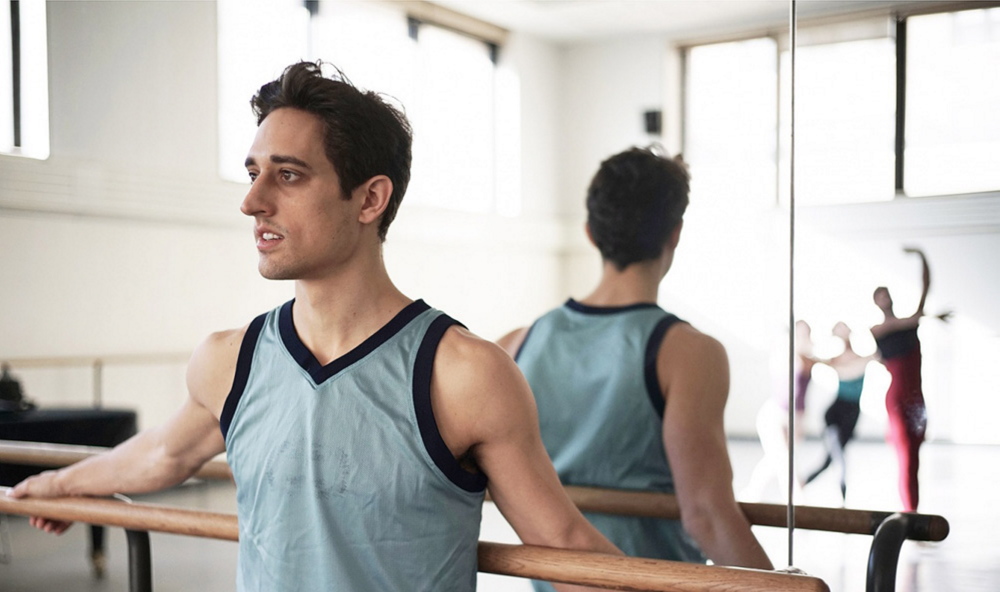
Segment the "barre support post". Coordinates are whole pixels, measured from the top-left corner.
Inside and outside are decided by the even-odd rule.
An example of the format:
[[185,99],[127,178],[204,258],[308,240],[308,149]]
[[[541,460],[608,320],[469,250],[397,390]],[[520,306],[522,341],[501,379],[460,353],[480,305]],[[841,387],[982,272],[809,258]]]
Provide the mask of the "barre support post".
[[866,592],[894,592],[898,560],[902,544],[909,536],[912,523],[908,514],[902,513],[894,513],[882,521],[874,534],[868,564]]
[[152,592],[152,573],[149,534],[145,531],[125,529],[128,544],[129,566],[129,592]]

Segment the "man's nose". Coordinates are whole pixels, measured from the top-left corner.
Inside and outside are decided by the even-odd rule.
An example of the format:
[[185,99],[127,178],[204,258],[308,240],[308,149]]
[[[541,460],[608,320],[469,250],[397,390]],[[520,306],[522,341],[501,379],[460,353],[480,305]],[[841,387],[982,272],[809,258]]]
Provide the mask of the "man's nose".
[[271,202],[268,198],[268,193],[266,190],[266,182],[259,176],[251,185],[241,205],[240,209],[242,213],[249,216],[264,215],[269,215],[271,209]]

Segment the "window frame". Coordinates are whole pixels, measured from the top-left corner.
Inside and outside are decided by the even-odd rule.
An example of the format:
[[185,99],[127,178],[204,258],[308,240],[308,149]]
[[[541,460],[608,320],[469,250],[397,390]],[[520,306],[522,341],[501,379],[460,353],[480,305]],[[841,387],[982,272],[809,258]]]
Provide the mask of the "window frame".
[[[3,124],[0,128],[6,136],[0,144],[0,157],[19,157],[37,160],[47,160],[50,154],[48,67],[47,16],[44,0],[6,0],[0,3],[0,9],[5,13],[0,21],[4,23],[6,30],[2,36],[5,46],[0,54],[4,61],[10,60],[0,70],[5,78],[9,75],[9,93],[0,104],[5,112],[0,118]],[[3,84],[5,95],[8,90],[7,85]]]
[[[1000,2],[961,2],[935,2],[922,6],[918,3],[908,3],[881,13],[868,12],[856,16],[837,19],[798,19],[797,26],[814,26],[818,28],[826,24],[857,22],[873,18],[883,17],[887,19],[891,27],[889,35],[893,39],[895,48],[895,73],[896,103],[894,130],[894,195],[891,200],[912,198],[905,191],[905,175],[907,55],[908,42],[907,21],[912,17],[939,14],[950,14],[964,11],[989,9],[1000,7]],[[755,39],[770,38],[775,41],[776,48],[775,57],[778,75],[778,105],[779,112],[784,80],[780,77],[781,55],[790,43],[790,36],[787,30],[768,28],[720,38],[685,41],[677,46],[681,61],[680,78],[680,145],[686,150],[689,105],[687,99],[690,76],[688,70],[691,50],[697,47],[721,43],[745,41]],[[973,196],[1000,196],[1000,185],[992,189],[968,193],[954,192],[912,196],[917,199],[938,198],[956,195]],[[780,136],[782,125],[780,114],[775,131],[776,136]],[[774,202],[776,206],[780,204],[780,189],[775,193]],[[779,163],[776,163],[779,187],[781,182]],[[859,203],[876,203],[867,201]]]

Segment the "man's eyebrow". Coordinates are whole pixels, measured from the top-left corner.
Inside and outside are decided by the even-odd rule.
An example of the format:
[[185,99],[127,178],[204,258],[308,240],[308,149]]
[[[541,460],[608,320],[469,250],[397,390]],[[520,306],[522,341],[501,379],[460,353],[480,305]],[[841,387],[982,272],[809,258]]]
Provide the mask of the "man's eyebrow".
[[[279,164],[293,164],[307,169],[311,169],[310,165],[304,161],[293,156],[285,155],[272,155],[269,159],[272,163]],[[256,160],[252,157],[247,157],[245,161],[245,168],[256,164]]]

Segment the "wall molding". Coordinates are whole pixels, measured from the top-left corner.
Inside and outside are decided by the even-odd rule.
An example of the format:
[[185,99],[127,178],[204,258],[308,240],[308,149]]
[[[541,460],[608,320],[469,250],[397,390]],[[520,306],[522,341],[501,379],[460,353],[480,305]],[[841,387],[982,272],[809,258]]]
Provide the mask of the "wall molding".
[[1000,191],[962,195],[912,198],[900,197],[888,202],[845,205],[800,207],[795,210],[797,223],[822,231],[834,232],[840,236],[849,236],[857,238],[870,238],[925,237],[1000,233]]
[[11,157],[0,157],[0,209],[25,213],[44,213],[103,218],[179,223],[231,227],[244,223],[237,209],[246,187],[211,177],[185,176],[157,171],[118,169],[96,162],[47,160],[41,161]]

